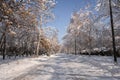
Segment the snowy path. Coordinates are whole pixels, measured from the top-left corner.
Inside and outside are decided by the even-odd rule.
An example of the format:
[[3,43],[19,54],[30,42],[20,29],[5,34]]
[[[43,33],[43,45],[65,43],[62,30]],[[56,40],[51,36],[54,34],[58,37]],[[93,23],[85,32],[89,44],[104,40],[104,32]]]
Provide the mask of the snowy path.
[[112,57],[108,57],[94,56],[89,57],[89,56],[70,55],[62,54],[57,54],[49,57],[43,56],[42,56],[38,58],[28,58],[15,61],[9,63],[9,65],[7,64],[1,64],[0,67],[0,80],[120,80],[120,58],[117,60],[119,60],[119,64],[118,65],[114,65],[113,62]]

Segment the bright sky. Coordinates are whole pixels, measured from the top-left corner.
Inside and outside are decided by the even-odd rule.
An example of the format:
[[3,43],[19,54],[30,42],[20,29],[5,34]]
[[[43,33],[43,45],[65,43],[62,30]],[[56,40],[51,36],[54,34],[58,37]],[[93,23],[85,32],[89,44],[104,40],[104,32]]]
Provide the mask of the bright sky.
[[51,26],[57,28],[59,30],[58,34],[59,32],[58,38],[59,36],[59,42],[61,43],[62,42],[62,38],[66,32],[66,29],[69,24],[70,20],[70,18],[72,14],[74,11],[78,11],[82,8],[83,8],[87,5],[89,4],[93,6],[95,5],[97,0],[56,0],[57,3],[55,7],[53,12],[54,12],[56,18],[55,19],[55,20],[47,24],[47,26]]

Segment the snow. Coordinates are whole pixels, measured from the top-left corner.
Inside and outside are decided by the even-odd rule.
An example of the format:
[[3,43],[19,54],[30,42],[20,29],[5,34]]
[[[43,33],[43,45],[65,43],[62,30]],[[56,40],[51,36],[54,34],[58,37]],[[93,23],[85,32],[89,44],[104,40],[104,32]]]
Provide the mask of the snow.
[[103,56],[89,56],[81,55],[83,56],[77,55],[68,54],[58,53],[60,54],[56,54],[49,56],[41,56],[37,58],[24,58],[13,60],[1,60],[0,65],[0,80],[120,80],[120,58],[118,58],[118,64],[114,64],[113,59],[113,57]]

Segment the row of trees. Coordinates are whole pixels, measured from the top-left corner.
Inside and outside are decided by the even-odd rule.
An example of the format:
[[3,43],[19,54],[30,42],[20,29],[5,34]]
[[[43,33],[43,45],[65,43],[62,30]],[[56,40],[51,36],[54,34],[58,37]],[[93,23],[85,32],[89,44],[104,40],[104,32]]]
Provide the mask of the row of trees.
[[[62,51],[64,51],[68,53],[75,53],[75,54],[79,53],[83,54],[82,53],[94,54],[98,54],[96,53],[99,52],[104,51],[102,52],[108,51],[108,55],[112,55],[110,53],[112,50],[112,37],[111,30],[110,17],[109,0],[98,0],[97,4],[96,5],[95,10],[92,10],[90,6],[88,8],[88,6],[81,10],[77,12],[74,12],[72,16],[71,17],[70,23],[67,29],[67,33],[63,38],[64,42],[63,44]],[[120,1],[118,0],[112,0],[112,12],[113,14],[114,28],[115,35],[116,47],[118,51],[120,48],[120,23]],[[101,54],[105,55],[102,53],[101,53]],[[96,51],[98,52],[95,52]]]
[[[38,56],[39,54],[46,53],[50,53],[50,52],[55,49],[53,47],[51,50],[51,46],[55,46],[59,47],[57,39],[57,33],[55,29],[52,29],[52,28],[46,31],[46,29],[42,27],[43,25],[50,21],[54,19],[54,15],[52,12],[53,7],[54,9],[55,4],[55,0],[0,0],[0,54],[3,55],[3,59],[5,59],[6,54],[8,56],[16,55],[14,56],[21,55],[30,55],[35,54]],[[50,42],[51,38],[53,35],[56,35],[56,40],[53,44]],[[46,33],[50,31],[54,33],[50,36],[48,37]]]

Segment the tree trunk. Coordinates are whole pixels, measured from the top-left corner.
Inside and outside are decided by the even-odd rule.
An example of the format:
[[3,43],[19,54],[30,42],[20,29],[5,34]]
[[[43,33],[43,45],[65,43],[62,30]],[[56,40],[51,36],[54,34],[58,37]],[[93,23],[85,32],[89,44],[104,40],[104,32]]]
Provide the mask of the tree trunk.
[[114,58],[114,62],[118,63],[117,62],[117,56],[115,43],[115,38],[114,31],[113,18],[112,11],[111,0],[109,0],[110,13],[110,18],[111,26],[112,38],[113,50]]
[[38,56],[40,44],[40,39],[41,35],[42,23],[42,14],[40,17],[40,27],[38,39],[38,44],[37,42],[38,45],[37,46],[36,55]]
[[3,61],[5,59],[5,55],[6,47],[6,30],[5,28],[5,32],[3,45]]

